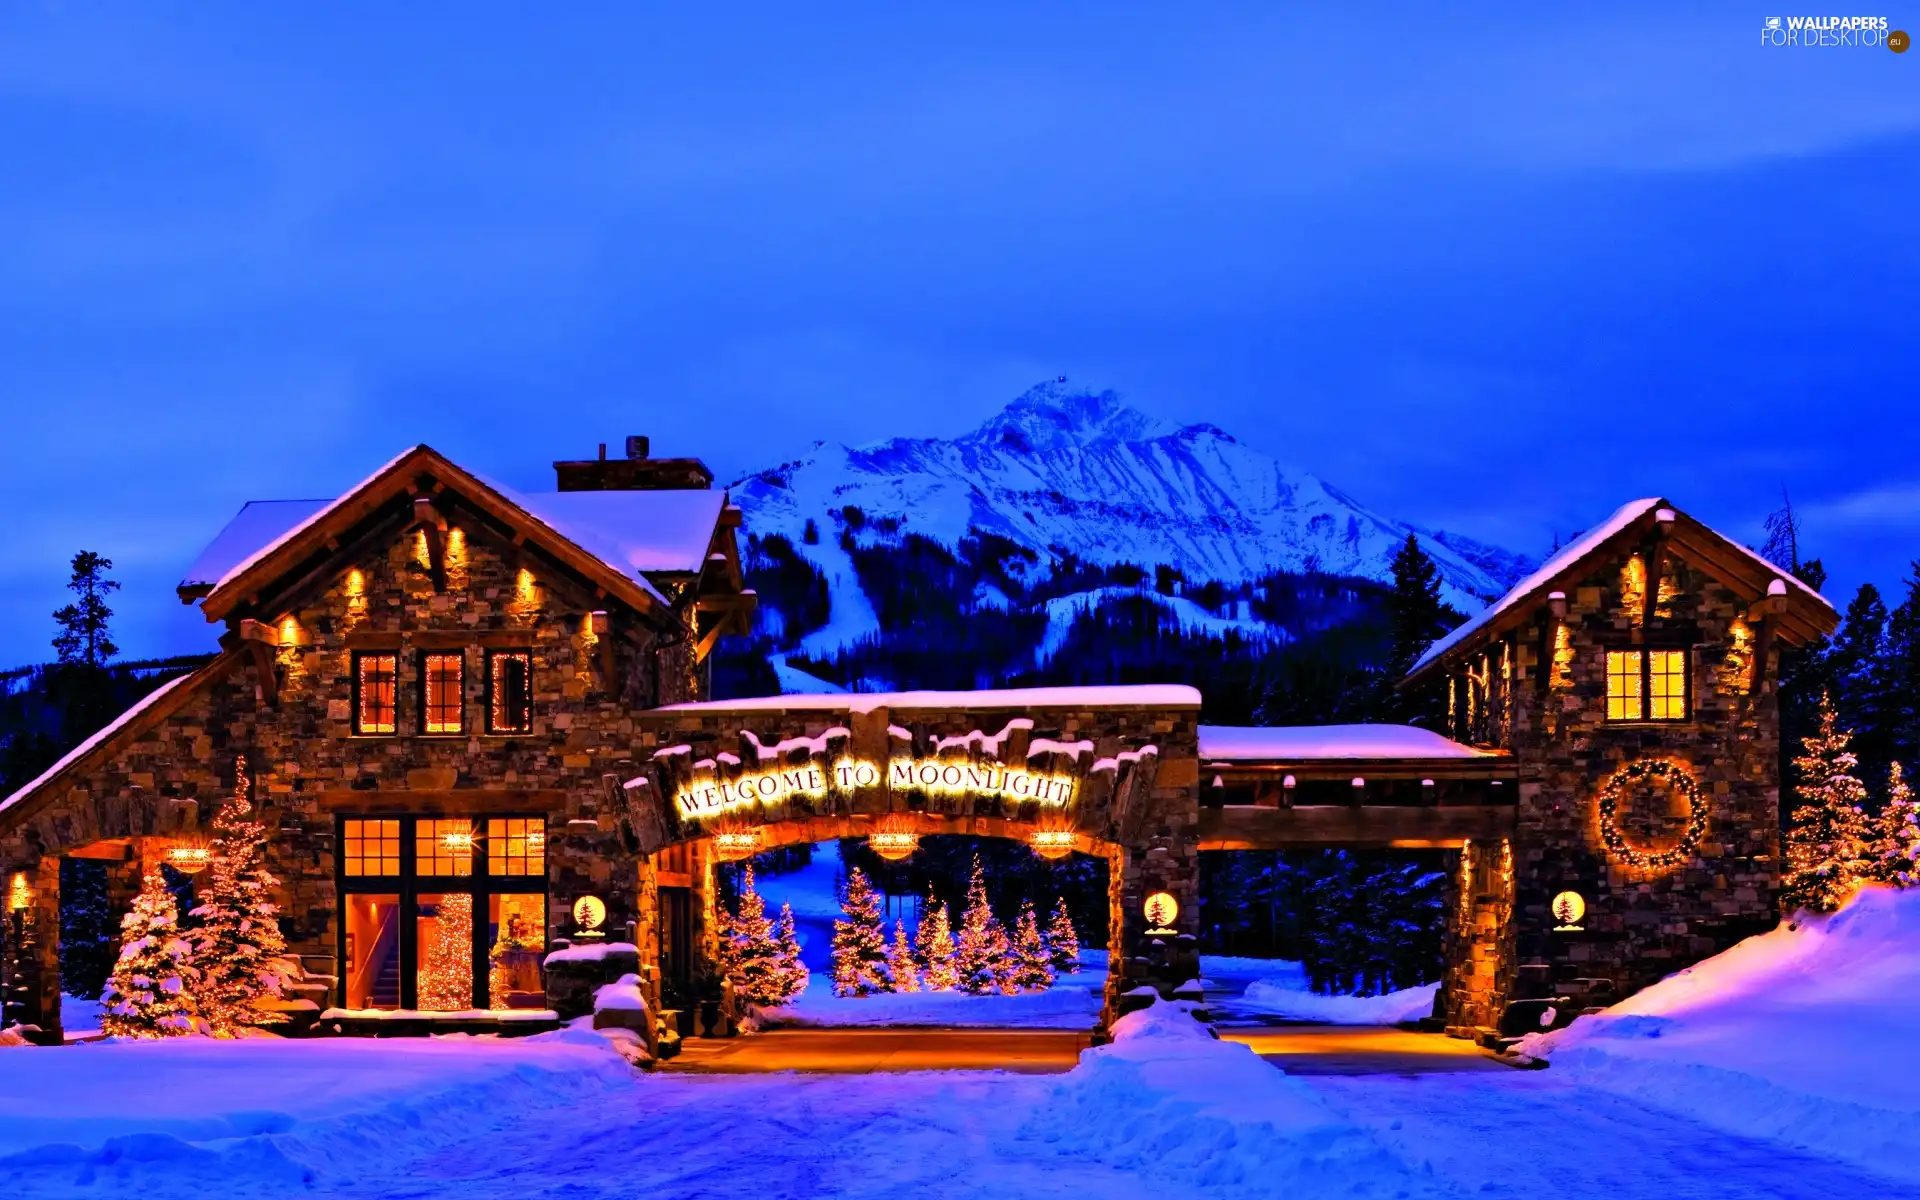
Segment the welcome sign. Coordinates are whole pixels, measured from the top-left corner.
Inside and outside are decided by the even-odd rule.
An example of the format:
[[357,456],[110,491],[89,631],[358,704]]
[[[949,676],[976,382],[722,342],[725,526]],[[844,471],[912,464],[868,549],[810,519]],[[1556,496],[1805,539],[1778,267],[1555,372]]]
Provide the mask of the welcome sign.
[[[682,819],[708,818],[745,808],[773,806],[797,797],[818,797],[833,789],[846,791],[877,786],[881,780],[881,764],[863,760],[844,759],[832,765],[812,764],[781,768],[687,787],[674,798]],[[1070,776],[1036,772],[989,763],[966,763],[896,756],[885,763],[886,781],[893,790],[949,794],[978,794],[1018,801],[1034,801],[1051,808],[1071,805],[1079,784]]]

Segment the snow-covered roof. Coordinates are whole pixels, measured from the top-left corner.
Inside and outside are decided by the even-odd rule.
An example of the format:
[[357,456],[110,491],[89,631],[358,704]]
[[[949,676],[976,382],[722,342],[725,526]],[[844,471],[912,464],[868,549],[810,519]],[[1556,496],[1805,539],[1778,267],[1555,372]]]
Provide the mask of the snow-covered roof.
[[704,565],[725,501],[725,493],[713,490],[669,490],[593,491],[504,494],[558,533],[628,574],[663,572],[698,573]]
[[1122,707],[1196,708],[1202,703],[1199,690],[1183,685],[1110,685],[963,691],[910,691],[890,693],[849,693],[775,696],[667,705],[657,711],[778,711],[869,712],[882,707],[892,710],[917,709],[996,710],[1023,708],[1083,708]]
[[53,779],[177,689],[196,677],[200,672],[195,671],[169,680],[144,697],[109,724],[83,741],[35,778],[0,802],[0,813],[4,813],[19,801]]
[[[725,493],[701,489],[637,491],[524,493],[475,474],[476,480],[556,533],[665,603],[646,575],[656,572],[698,573],[704,565],[726,501]],[[246,504],[201,553],[181,580],[182,589],[219,589],[377,480],[415,450],[408,450],[335,499],[253,501]]]
[[1218,762],[1416,759],[1473,759],[1502,757],[1501,753],[1455,742],[1437,733],[1413,726],[1384,724],[1347,724],[1315,726],[1256,727],[1199,725],[1199,752],[1203,761]]
[[[1500,599],[1433,643],[1408,672],[1410,677],[1499,619],[1504,614],[1542,592],[1558,577],[1614,537],[1658,509],[1660,520],[1671,520],[1677,517],[1669,502],[1659,497],[1635,500],[1622,506],[1602,523],[1578,537],[1547,560],[1540,568],[1517,583]],[[1823,596],[1803,582],[1780,569],[1734,539],[1707,528],[1714,537],[1754,562],[1757,566],[1827,609],[1831,607]]]
[[333,504],[330,499],[249,501],[241,509],[203,550],[180,581],[183,588],[216,586],[268,548],[278,544]]

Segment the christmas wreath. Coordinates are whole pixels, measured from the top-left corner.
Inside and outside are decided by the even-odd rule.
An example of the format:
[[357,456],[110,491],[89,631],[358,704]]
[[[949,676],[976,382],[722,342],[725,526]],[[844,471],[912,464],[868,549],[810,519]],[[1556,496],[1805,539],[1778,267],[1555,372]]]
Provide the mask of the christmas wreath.
[[[1680,866],[1693,857],[1706,830],[1708,807],[1693,776],[1682,766],[1670,760],[1637,760],[1613,774],[1601,790],[1598,803],[1601,835],[1610,854],[1631,868],[1663,870]],[[1677,790],[1687,803],[1687,826],[1678,843],[1669,849],[1656,851],[1637,848],[1628,841],[1618,822],[1619,807],[1628,788],[1658,780]]]

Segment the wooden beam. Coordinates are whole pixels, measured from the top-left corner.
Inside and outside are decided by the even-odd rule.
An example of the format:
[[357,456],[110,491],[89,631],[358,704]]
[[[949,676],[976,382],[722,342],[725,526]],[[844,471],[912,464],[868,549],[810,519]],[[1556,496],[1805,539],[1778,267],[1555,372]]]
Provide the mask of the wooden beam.
[[1777,618],[1769,613],[1761,620],[1754,646],[1754,654],[1748,690],[1749,695],[1758,695],[1763,688],[1767,672],[1767,666],[1776,637]]
[[1201,850],[1270,850],[1325,847],[1379,848],[1384,847],[1456,847],[1470,840],[1481,841],[1513,836],[1517,825],[1516,808],[1506,805],[1435,807],[1374,805],[1362,806],[1300,806],[1280,809],[1241,805],[1199,811],[1198,842]]
[[436,592],[444,592],[446,588],[445,544],[448,521],[435,507],[433,500],[427,497],[416,497],[412,503],[414,519],[423,531],[427,544],[429,560],[429,575]]
[[240,639],[245,642],[257,643],[276,648],[281,644],[277,626],[250,618],[244,618],[238,624],[237,632]]
[[703,663],[712,652],[718,640],[727,629],[728,623],[723,621],[718,623],[704,635],[696,645],[695,650],[695,663]]
[[251,654],[257,677],[257,692],[260,700],[267,708],[277,708],[278,696],[278,681],[275,663],[275,652],[267,643],[257,640],[247,640],[242,643]]
[[1662,583],[1667,537],[1672,525],[1672,521],[1657,521],[1643,553],[1646,581],[1640,627],[1644,630],[1651,627],[1655,618],[1660,588]]
[[562,815],[567,811],[568,793],[560,789],[497,790],[473,788],[440,791],[395,789],[389,790],[333,790],[316,793],[314,801],[320,811],[358,813],[373,815],[409,813],[462,815],[469,814],[532,814]]
[[93,843],[64,852],[61,856],[67,858],[114,862],[130,862],[134,856],[133,846],[130,839],[116,839]]

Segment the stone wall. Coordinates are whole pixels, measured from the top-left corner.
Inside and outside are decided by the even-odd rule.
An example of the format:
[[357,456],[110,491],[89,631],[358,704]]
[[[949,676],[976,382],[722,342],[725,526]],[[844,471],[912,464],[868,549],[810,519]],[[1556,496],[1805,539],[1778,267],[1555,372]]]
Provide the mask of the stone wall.
[[[1579,1004],[1609,1002],[1773,925],[1776,919],[1779,840],[1778,721],[1771,666],[1760,694],[1748,696],[1746,682],[1755,640],[1739,596],[1668,554],[1657,611],[1648,629],[1641,626],[1645,572],[1632,562],[1604,563],[1568,592],[1564,634],[1549,690],[1536,690],[1540,623],[1521,628],[1513,644],[1526,673],[1512,690],[1511,737],[1519,771],[1519,827],[1514,845],[1519,997],[1566,995]],[[1709,809],[1705,834],[1690,861],[1671,870],[1636,869],[1608,854],[1599,832],[1598,797],[1609,776],[1640,759],[1673,759],[1694,777]],[[1690,645],[1691,711],[1688,721],[1626,724],[1606,720],[1605,651],[1612,649]],[[1671,797],[1642,791],[1621,808],[1621,829],[1634,846],[1657,850],[1675,845],[1686,827],[1686,812]],[[1580,932],[1557,932],[1548,905],[1563,890],[1583,896],[1588,914]]]

